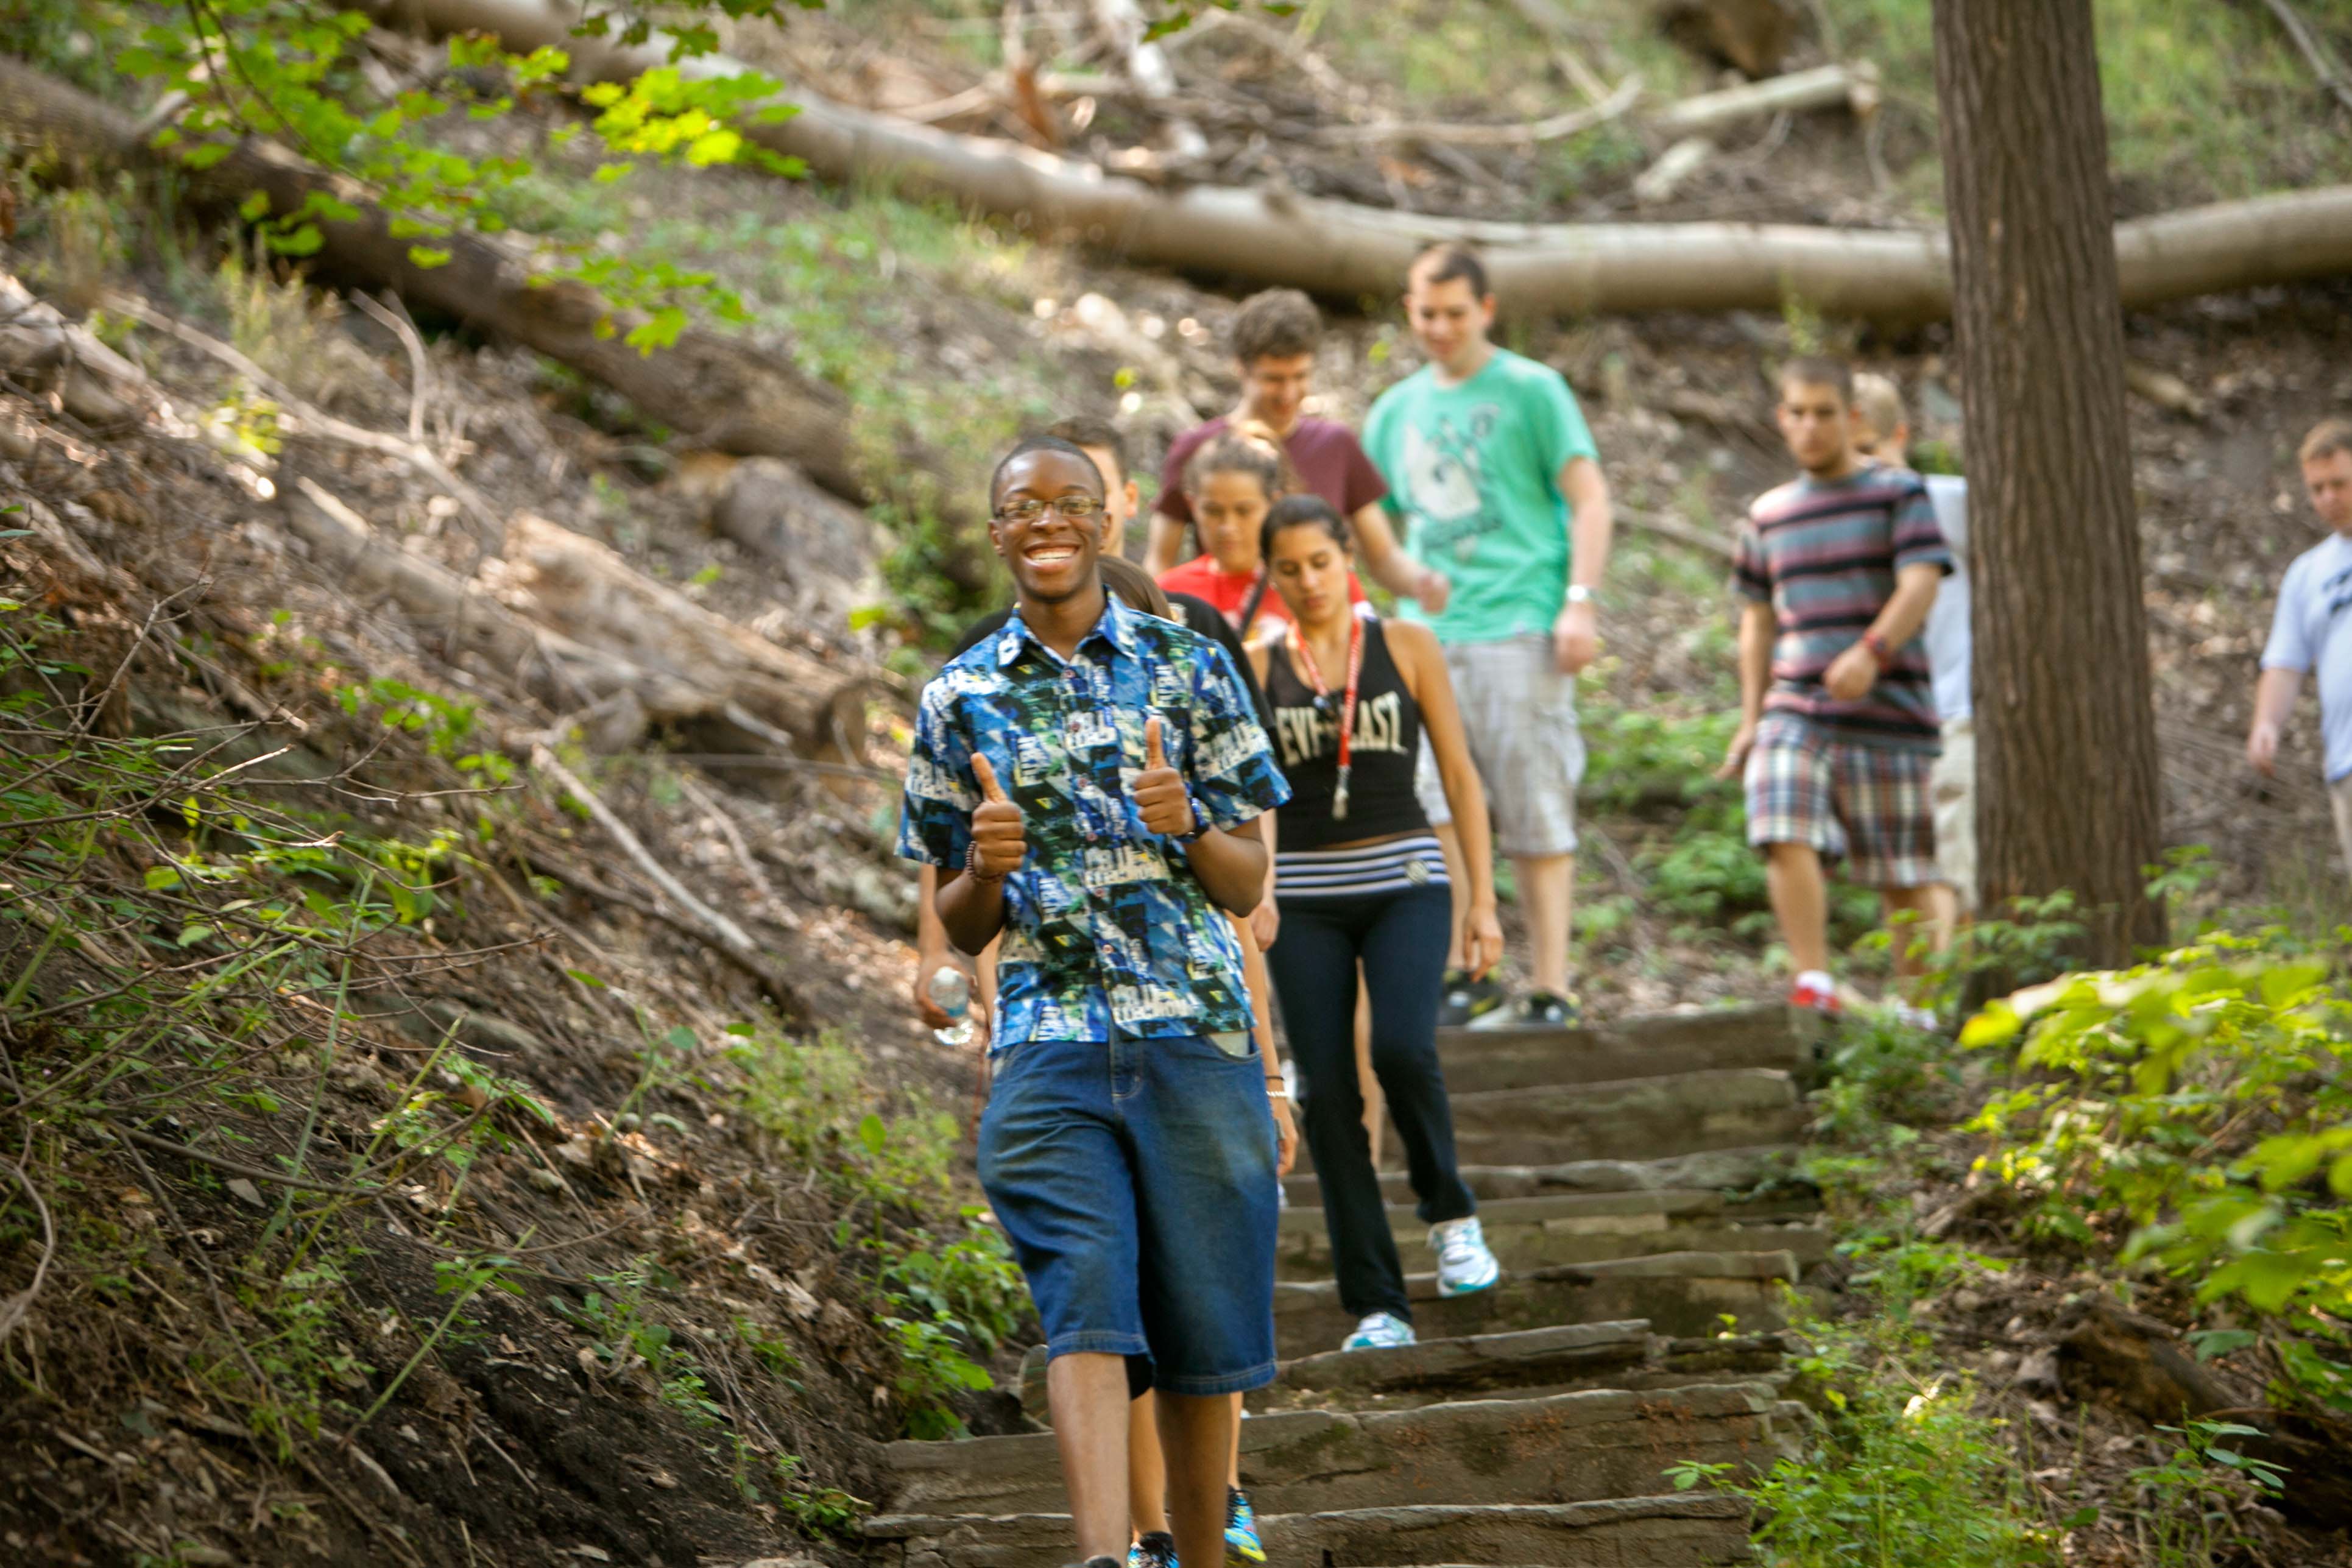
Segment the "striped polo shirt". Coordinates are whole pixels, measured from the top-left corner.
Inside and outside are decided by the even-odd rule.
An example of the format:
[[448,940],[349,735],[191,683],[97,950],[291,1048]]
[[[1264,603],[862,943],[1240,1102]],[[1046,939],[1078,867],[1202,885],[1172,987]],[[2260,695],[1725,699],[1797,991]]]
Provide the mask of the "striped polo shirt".
[[1771,604],[1778,626],[1765,711],[1799,714],[1855,742],[1901,747],[1935,747],[1939,734],[1930,667],[1923,638],[1912,637],[1866,696],[1849,702],[1831,697],[1822,681],[1826,670],[1874,622],[1894,593],[1896,574],[1905,567],[1930,563],[1948,574],[1953,564],[1923,479],[1907,468],[1873,465],[1840,480],[1822,482],[1806,477],[1767,492],[1755,502],[1739,536],[1735,565],[1735,589],[1746,600]]

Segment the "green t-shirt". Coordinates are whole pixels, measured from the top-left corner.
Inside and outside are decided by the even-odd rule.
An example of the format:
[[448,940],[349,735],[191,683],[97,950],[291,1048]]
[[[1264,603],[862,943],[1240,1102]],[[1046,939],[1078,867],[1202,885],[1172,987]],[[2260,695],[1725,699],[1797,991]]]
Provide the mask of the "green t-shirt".
[[1404,546],[1417,561],[1447,575],[1454,586],[1444,614],[1431,618],[1408,600],[1404,616],[1428,623],[1444,644],[1477,643],[1550,631],[1563,604],[1570,569],[1569,506],[1557,482],[1563,466],[1572,458],[1599,455],[1566,380],[1546,365],[1498,347],[1479,372],[1457,385],[1443,385],[1426,366],[1381,395],[1367,419],[1363,445],[1390,488],[1384,505],[1404,522]]

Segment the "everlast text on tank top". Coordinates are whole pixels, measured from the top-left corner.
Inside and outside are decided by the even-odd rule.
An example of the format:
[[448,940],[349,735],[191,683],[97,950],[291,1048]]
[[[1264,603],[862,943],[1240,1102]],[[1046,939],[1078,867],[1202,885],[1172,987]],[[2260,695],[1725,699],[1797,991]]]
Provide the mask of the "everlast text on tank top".
[[1279,809],[1279,845],[1284,851],[1307,849],[1429,829],[1413,787],[1422,730],[1420,711],[1390,653],[1381,622],[1366,617],[1345,816],[1334,817],[1334,799],[1339,784],[1339,715],[1347,677],[1344,668],[1324,672],[1328,689],[1319,698],[1312,681],[1295,665],[1287,636],[1272,643],[1265,691],[1273,712],[1276,752],[1292,788],[1292,798]]

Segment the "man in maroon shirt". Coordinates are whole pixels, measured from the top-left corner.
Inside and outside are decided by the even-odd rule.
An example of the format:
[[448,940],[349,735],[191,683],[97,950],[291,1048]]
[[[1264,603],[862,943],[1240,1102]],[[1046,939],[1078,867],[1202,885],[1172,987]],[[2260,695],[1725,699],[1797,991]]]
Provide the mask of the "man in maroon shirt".
[[1213,419],[1181,435],[1169,449],[1150,528],[1145,564],[1156,580],[1181,563],[1193,521],[1184,485],[1186,467],[1197,451],[1234,422],[1256,421],[1269,427],[1283,443],[1302,485],[1349,518],[1369,575],[1396,595],[1417,599],[1433,616],[1443,609],[1449,579],[1413,563],[1400,548],[1382,501],[1388,488],[1348,426],[1303,414],[1321,331],[1320,316],[1310,299],[1297,289],[1265,289],[1243,301],[1230,332],[1243,387],[1243,399],[1234,413]]

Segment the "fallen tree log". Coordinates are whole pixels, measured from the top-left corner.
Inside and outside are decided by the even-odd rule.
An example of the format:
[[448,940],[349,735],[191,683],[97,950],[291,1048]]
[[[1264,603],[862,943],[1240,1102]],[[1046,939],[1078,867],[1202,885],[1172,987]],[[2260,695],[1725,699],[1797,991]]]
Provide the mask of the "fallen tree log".
[[2352,1526],[2352,1451],[2345,1426],[2336,1420],[2272,1408],[2260,1382],[2234,1379],[2198,1358],[2169,1324],[2129,1311],[2103,1295],[2095,1299],[2061,1343],[2070,1360],[2109,1390],[2123,1405],[2154,1424],[2185,1425],[2190,1419],[2210,1415],[2257,1427],[2264,1435],[2230,1443],[2229,1447],[2285,1468],[2294,1481],[2274,1502],[2282,1510],[2325,1529]]
[[[1393,293],[1412,255],[1436,238],[1465,238],[1484,246],[1497,292],[1511,310],[1540,313],[1779,308],[1793,296],[1826,315],[1901,323],[1943,319],[1952,303],[1948,244],[1939,231],[1862,231],[1738,223],[1514,225],[1427,217],[1300,195],[1288,190],[1196,187],[1175,192],[1002,140],[958,134],[845,108],[797,89],[787,95],[799,112],[773,125],[744,125],[744,133],[835,181],[879,179],[1023,222],[1031,232],[1075,240],[1138,262],[1304,289],[1349,300]],[[2352,186],[2231,202],[2123,224],[2116,230],[2124,305],[2138,309],[2202,293],[2352,272]],[[566,0],[394,0],[387,13],[439,31],[486,31],[519,52],[550,45],[569,50],[576,72],[592,80],[625,80],[669,62],[670,38],[657,32],[637,47],[572,35],[578,13]],[[687,75],[721,79],[751,68],[720,55],[677,61]]]
[[[399,547],[304,469],[320,437],[297,437],[275,465],[275,491],[289,527],[338,588],[363,599],[389,600],[419,633],[559,712],[591,713],[609,749],[635,742],[649,722],[680,732],[703,752],[784,751],[795,756],[851,764],[863,760],[866,696],[876,684],[871,671],[830,663],[764,639],[643,575],[604,545],[525,512],[504,528],[504,557],[486,557],[476,579]],[[0,371],[20,381],[46,372],[93,409],[174,428],[168,397],[150,376],[0,271]],[[348,432],[331,444],[352,446]]]
[[794,756],[856,762],[844,748],[863,735],[865,680],[857,675],[765,642],[642,576],[596,543],[525,513],[508,531],[513,560],[485,563],[486,582],[468,579],[385,538],[362,516],[308,474],[294,474],[279,488],[287,524],[338,587],[359,597],[385,599],[450,657],[467,656],[487,674],[513,683],[552,710],[572,714],[596,751],[611,752],[636,744],[650,725],[688,735],[707,753],[785,750]]
[[648,716],[683,733],[698,752],[764,751],[780,742],[795,756],[849,763],[863,760],[867,679],[773,643],[646,577],[602,543],[530,513],[520,513],[509,526],[506,558],[483,567],[499,598],[537,623],[687,686],[695,693],[691,705],[648,709]]
[[[665,351],[646,355],[622,341],[635,318],[613,312],[602,296],[579,282],[537,279],[522,257],[478,237],[457,234],[432,241],[450,258],[439,267],[418,267],[410,258],[411,241],[394,235],[389,217],[357,186],[266,142],[247,139],[206,170],[192,171],[176,156],[152,150],[142,121],[10,57],[0,56],[0,124],[71,155],[108,163],[173,169],[197,201],[229,207],[261,190],[278,212],[298,210],[318,191],[358,208],[357,219],[320,223],[323,242],[313,264],[331,274],[394,290],[405,300],[547,355],[616,390],[651,417],[688,434],[698,444],[736,455],[784,457],[833,493],[863,505],[869,490],[856,464],[851,405],[844,394],[749,341],[690,328]],[[988,570],[976,547],[952,561],[951,574],[968,589],[984,585]],[[942,493],[938,510],[959,535],[978,536],[975,510]],[[950,471],[936,455],[911,445],[898,455],[908,470],[937,474]]]
[[1692,97],[1664,106],[1647,117],[1653,127],[1672,137],[1712,136],[1750,119],[1843,106],[1859,118],[1865,118],[1878,107],[1879,78],[1876,68],[1865,61],[1850,65],[1835,63]]

